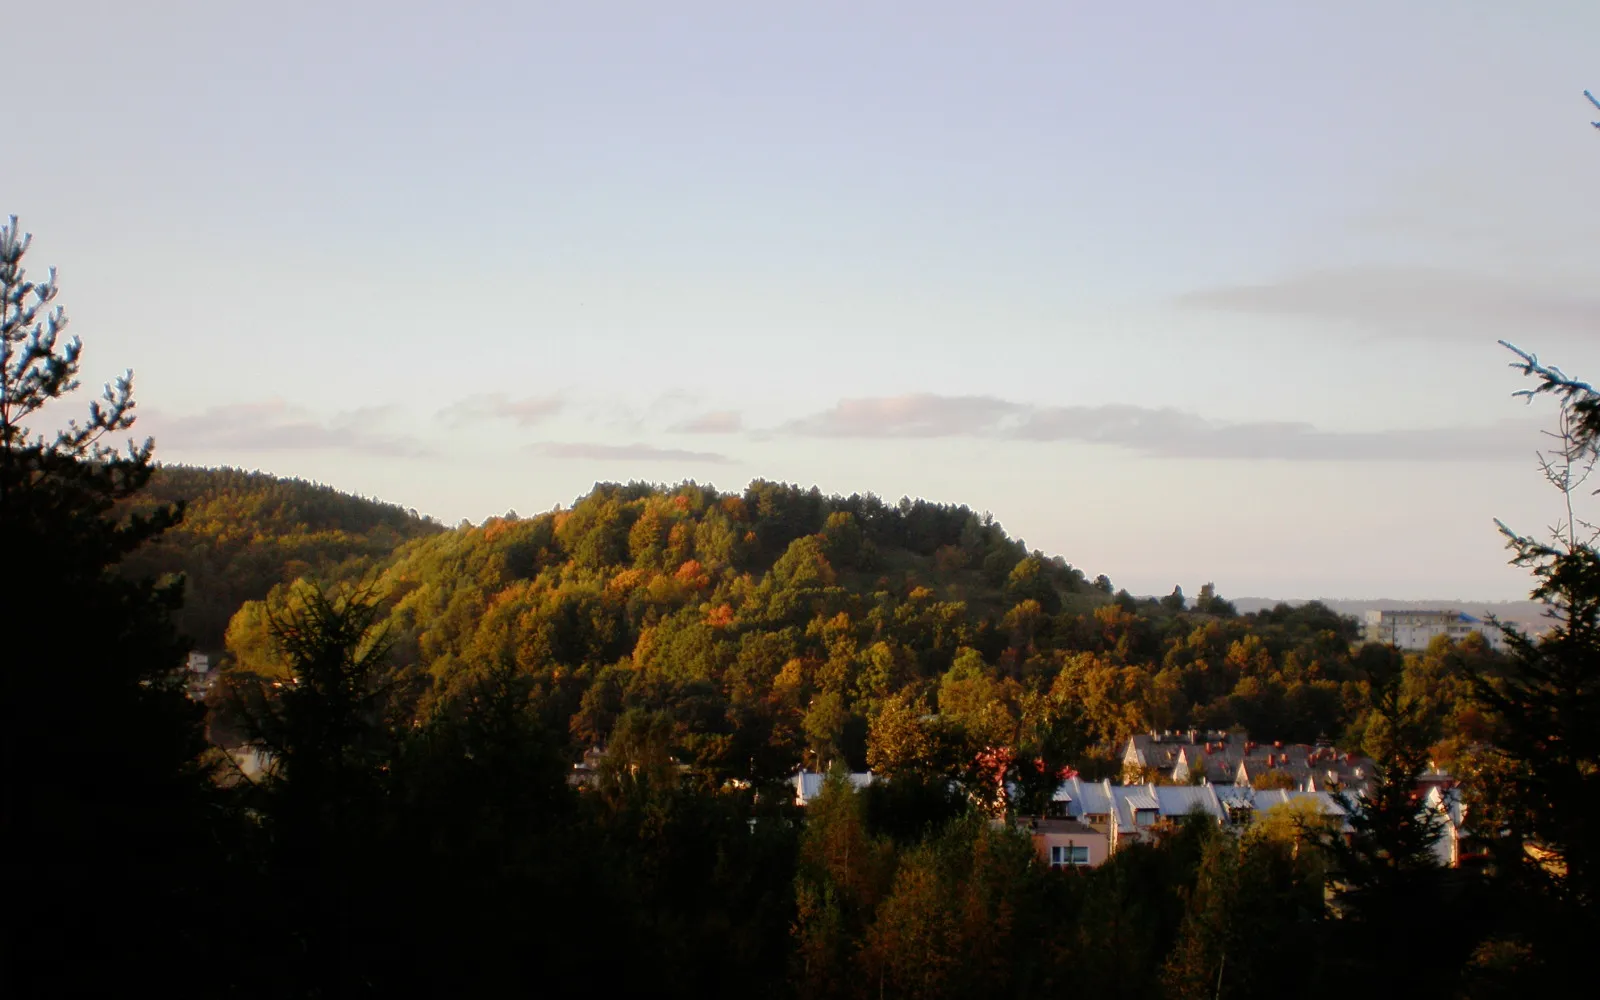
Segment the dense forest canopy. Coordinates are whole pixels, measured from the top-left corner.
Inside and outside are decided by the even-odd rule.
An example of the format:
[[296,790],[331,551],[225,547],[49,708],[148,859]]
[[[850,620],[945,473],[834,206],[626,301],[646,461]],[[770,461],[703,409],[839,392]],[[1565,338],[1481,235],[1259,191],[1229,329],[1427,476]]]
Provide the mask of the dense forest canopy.
[[[298,579],[327,585],[365,581],[382,598],[394,670],[418,719],[498,669],[512,669],[535,686],[549,723],[568,734],[571,752],[606,743],[620,718],[632,711],[669,720],[674,753],[710,777],[777,781],[800,766],[895,767],[898,719],[930,717],[915,745],[939,745],[943,769],[957,774],[987,747],[1056,747],[1061,763],[1109,774],[1117,744],[1135,731],[1242,727],[1265,738],[1307,742],[1325,738],[1362,748],[1372,684],[1397,676],[1445,707],[1470,661],[1492,655],[1479,646],[1445,647],[1419,657],[1361,644],[1357,623],[1315,603],[1240,615],[1207,583],[1191,601],[1181,593],[1141,601],[1007,536],[998,523],[965,507],[863,496],[838,497],[791,485],[757,481],[738,494],[699,485],[602,484],[567,507],[526,519],[510,515],[445,531],[402,510],[261,477],[183,470],[192,485],[214,476],[239,488],[206,487],[208,517],[179,542],[164,543],[160,568],[215,579],[218,565],[255,588],[227,626],[227,670],[240,677],[275,676],[284,670],[269,633],[273,609],[290,602]],[[1469,740],[1471,723],[1442,706],[1436,738],[1445,763]],[[203,608],[219,608],[244,590],[237,582],[213,599],[191,581]]]
[[244,602],[263,599],[275,585],[305,576],[333,582],[356,581],[387,559],[402,542],[440,532],[443,527],[411,510],[346,494],[328,486],[228,468],[206,469],[170,465],[157,467],[142,495],[124,504],[128,511],[146,511],[181,502],[185,515],[178,525],[128,557],[120,568],[130,579],[180,573],[186,578],[185,600],[175,622],[198,649],[220,654],[228,621]]

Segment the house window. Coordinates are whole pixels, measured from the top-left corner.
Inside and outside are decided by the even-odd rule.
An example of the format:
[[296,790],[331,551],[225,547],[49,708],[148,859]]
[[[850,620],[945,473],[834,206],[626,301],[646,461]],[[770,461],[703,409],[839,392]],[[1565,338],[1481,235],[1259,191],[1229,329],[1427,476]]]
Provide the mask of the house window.
[[1065,845],[1051,846],[1051,868],[1061,868],[1079,866],[1087,866],[1089,862],[1088,846]]

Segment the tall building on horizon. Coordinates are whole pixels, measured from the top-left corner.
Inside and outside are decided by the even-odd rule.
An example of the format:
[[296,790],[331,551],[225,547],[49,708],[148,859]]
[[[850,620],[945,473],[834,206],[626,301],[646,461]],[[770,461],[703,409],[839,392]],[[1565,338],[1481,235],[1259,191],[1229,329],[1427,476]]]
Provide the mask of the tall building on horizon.
[[1459,642],[1473,632],[1480,633],[1493,649],[1503,650],[1505,646],[1503,632],[1492,624],[1459,610],[1371,610],[1366,613],[1365,636],[1369,641],[1391,644],[1403,650],[1422,651],[1438,636],[1446,636]]

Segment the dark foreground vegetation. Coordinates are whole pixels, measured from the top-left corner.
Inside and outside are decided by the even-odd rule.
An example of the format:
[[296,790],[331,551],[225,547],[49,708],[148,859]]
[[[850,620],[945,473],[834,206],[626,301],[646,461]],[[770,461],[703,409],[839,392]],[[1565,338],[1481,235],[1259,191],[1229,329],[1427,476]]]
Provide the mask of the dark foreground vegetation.
[[[405,510],[256,474],[154,467],[151,445],[113,449],[134,424],[131,376],[58,435],[29,432],[44,406],[74,391],[80,348],[62,335],[53,282],[29,283],[15,222],[0,234],[0,525],[5,555],[5,657],[0,679],[0,994],[46,997],[146,991],[183,996],[589,995],[895,997],[1499,996],[1579,982],[1595,912],[1600,695],[1600,558],[1575,521],[1548,543],[1507,533],[1552,615],[1551,629],[1498,655],[1475,640],[1410,655],[1361,642],[1354,623],[1315,604],[1241,616],[1211,588],[1144,602],[1026,547],[966,508],[837,496],[759,481],[737,495],[702,486],[602,485],[568,509],[448,531]],[[1294,742],[1324,738],[1374,757],[1378,771],[1346,830],[1286,812],[1237,834],[1195,817],[1089,871],[1050,871],[1011,818],[1039,811],[1065,767],[1093,777],[1116,772],[1120,742],[1145,729],[1236,727]],[[1430,761],[1462,775],[1471,822],[1490,854],[1480,867],[1439,868],[1412,789]],[[1600,396],[1526,355],[1517,364],[1561,406],[1559,462],[1581,469],[1600,443]],[[191,698],[181,664],[195,646],[219,659],[222,677],[202,704]],[[837,773],[805,811],[790,803],[784,782],[800,766]],[[589,747],[606,748],[591,785],[574,787],[572,763]],[[869,767],[889,780],[854,793],[841,771]],[[239,747],[269,754],[265,772],[241,771]]]

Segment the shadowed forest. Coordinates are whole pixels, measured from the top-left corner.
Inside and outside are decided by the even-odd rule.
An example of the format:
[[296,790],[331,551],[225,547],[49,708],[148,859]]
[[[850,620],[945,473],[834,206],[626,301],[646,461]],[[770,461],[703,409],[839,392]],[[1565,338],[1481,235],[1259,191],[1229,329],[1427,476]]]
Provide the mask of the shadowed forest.
[[[1357,623],[1317,604],[1241,614],[1209,584],[1144,601],[1009,536],[995,520],[961,506],[849,496],[758,480],[737,493],[700,485],[605,484],[555,512],[446,528],[407,509],[252,472],[163,467],[136,437],[131,374],[87,404],[77,395],[81,345],[67,336],[53,280],[29,281],[16,220],[0,234],[0,520],[7,559],[5,665],[0,683],[0,985],[7,996],[64,996],[147,988],[181,996],[320,997],[539,993],[834,997],[1100,997],[1501,996],[1570,982],[1595,923],[1600,559],[1575,525],[1552,541],[1506,534],[1552,627],[1499,653],[1475,637],[1411,653],[1362,641]],[[1193,727],[1333,746],[1372,757],[1376,774],[1343,829],[1307,813],[1271,813],[1240,833],[1195,816],[1087,871],[1051,870],[1018,820],[1043,814],[1063,774],[1115,778],[1131,734]],[[1600,438],[1600,395],[1520,351],[1515,366],[1559,406],[1564,462],[1592,464]],[[1441,868],[1438,819],[1418,810],[1416,779],[1431,766],[1458,776],[1483,863]],[[211,656],[218,680],[197,700],[183,666],[192,650]],[[832,773],[819,799],[795,805],[790,778],[799,768]],[[843,775],[869,768],[884,780],[855,791]],[[591,782],[570,781],[587,750],[598,763]],[[49,422],[70,402],[77,422]]]

